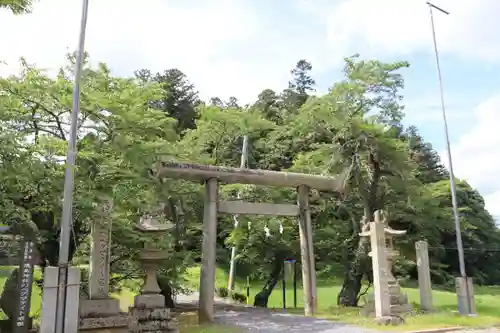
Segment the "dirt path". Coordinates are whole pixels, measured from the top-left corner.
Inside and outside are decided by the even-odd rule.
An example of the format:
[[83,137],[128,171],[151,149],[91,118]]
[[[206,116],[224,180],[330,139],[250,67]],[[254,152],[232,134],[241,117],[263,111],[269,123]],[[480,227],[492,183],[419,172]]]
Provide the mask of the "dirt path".
[[[235,310],[217,310],[214,319],[219,323],[242,328],[247,332],[276,333],[337,333],[366,333],[381,332],[372,330],[334,322],[313,318],[270,311],[266,309],[247,308],[243,308]],[[185,304],[197,304],[199,295],[197,291],[188,295],[178,295],[177,302]],[[215,302],[221,304],[228,304],[225,300],[216,297]]]
[[[363,333],[367,333],[384,332],[382,331],[369,329],[315,318],[270,311],[266,309],[250,308],[242,308],[234,310],[217,310],[215,316],[215,321],[221,324],[243,328],[246,332],[267,333]],[[200,295],[196,292],[188,295],[178,295],[177,302],[196,304]],[[500,329],[490,328],[488,329],[472,329],[453,331],[446,333],[500,333]],[[221,304],[228,304],[225,300],[216,297],[215,302]]]
[[338,333],[365,333],[382,332],[364,328],[308,317],[268,311],[264,309],[250,309],[234,311],[230,310],[222,311],[218,311],[215,316],[215,320],[219,323],[244,328],[246,332],[269,333]]

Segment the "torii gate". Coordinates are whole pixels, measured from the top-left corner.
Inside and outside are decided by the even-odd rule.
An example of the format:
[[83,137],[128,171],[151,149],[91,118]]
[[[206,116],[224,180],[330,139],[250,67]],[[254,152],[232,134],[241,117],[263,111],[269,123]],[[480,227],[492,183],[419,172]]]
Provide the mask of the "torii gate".
[[[208,323],[213,321],[214,304],[216,253],[217,219],[218,213],[287,216],[297,216],[299,220],[303,289],[304,293],[305,315],[314,315],[317,306],[316,279],[314,252],[312,237],[312,227],[309,203],[309,195],[310,189],[314,189],[326,191],[343,191],[345,177],[332,177],[295,173],[258,170],[169,162],[162,162],[151,171],[151,175],[160,179],[168,178],[183,179],[205,183],[205,195],[203,225],[202,264],[200,278],[199,303],[199,323]],[[280,204],[256,203],[237,201],[219,201],[219,183],[234,184],[248,184],[287,187],[293,187],[297,189],[298,197],[297,204]]]

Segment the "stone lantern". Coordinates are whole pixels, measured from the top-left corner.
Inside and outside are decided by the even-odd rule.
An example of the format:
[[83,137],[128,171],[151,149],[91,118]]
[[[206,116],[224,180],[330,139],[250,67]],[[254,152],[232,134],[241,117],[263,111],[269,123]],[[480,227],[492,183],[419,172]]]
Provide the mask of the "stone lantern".
[[[390,227],[386,216],[381,211],[382,219],[380,220],[375,219],[375,222],[384,224],[385,244],[380,244],[385,247],[387,281],[389,289],[391,315],[398,315],[410,312],[412,311],[412,306],[408,302],[408,298],[406,294],[402,293],[399,283],[392,273],[392,270],[395,257],[399,256],[399,251],[395,250],[393,237],[405,235],[407,231],[405,230],[395,230]],[[366,302],[361,312],[364,315],[368,316],[373,315],[375,307],[374,304],[374,297],[372,293],[366,298]],[[369,236],[370,231],[364,229],[360,236]],[[372,251],[367,255],[372,256]]]
[[158,223],[156,219],[150,215],[146,215],[140,219],[139,223],[136,227],[139,231],[150,237],[150,241],[146,241],[143,248],[140,253],[139,258],[141,264],[145,271],[145,276],[143,286],[139,295],[135,296],[134,301],[134,306],[130,308],[131,318],[131,322],[129,326],[130,332],[178,332],[169,309],[165,307],[165,299],[161,292],[157,279],[156,273],[160,263],[168,258],[168,254],[164,250],[160,249],[156,246],[160,241],[161,235],[172,229],[174,225],[168,221],[164,224]]

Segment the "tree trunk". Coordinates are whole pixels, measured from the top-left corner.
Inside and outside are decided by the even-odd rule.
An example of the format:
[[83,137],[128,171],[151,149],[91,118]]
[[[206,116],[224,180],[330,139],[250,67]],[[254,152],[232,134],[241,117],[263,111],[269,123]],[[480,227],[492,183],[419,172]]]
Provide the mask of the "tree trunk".
[[346,248],[344,263],[345,271],[343,285],[338,297],[337,304],[343,306],[354,307],[358,306],[359,296],[362,285],[362,280],[365,275],[370,274],[370,261],[368,255],[368,239],[365,237],[360,237],[359,234],[363,228],[372,218],[374,210],[369,202],[365,201],[365,207],[364,211],[365,217],[361,222],[358,222],[353,219],[351,225],[352,236]]
[[268,280],[262,290],[255,296],[254,301],[254,307],[260,307],[267,308],[268,299],[279,280],[282,271],[283,265],[283,259],[281,256],[275,258],[274,268]]
[[173,294],[172,289],[169,282],[167,278],[162,276],[157,275],[157,279],[161,292],[159,293],[165,297],[165,307],[172,309],[175,308],[175,304],[173,298]]
[[338,305],[350,307],[354,307],[358,306],[358,296],[361,290],[362,284],[362,280],[368,270],[367,263],[367,244],[366,239],[360,238],[359,235],[353,236],[353,239],[347,249],[347,254],[345,262],[345,271],[343,284],[337,300]]
[[364,226],[372,220],[374,212],[382,207],[382,203],[379,197],[379,190],[378,186],[381,176],[381,169],[375,155],[370,153],[370,168],[372,171],[372,179],[366,184],[359,175],[355,175],[354,178],[363,200],[364,210],[364,219],[358,223],[353,217],[351,225],[351,240],[348,244],[344,263],[346,270],[343,285],[337,300],[338,305],[354,307],[358,306],[359,296],[362,284],[362,280],[365,275],[371,274],[370,265],[370,261],[368,255],[368,238],[358,236]]

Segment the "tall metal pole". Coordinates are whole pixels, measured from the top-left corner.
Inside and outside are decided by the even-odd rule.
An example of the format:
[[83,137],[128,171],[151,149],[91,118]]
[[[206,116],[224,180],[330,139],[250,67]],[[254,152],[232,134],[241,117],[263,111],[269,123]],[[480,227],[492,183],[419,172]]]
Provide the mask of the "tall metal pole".
[[[437,70],[441,104],[442,114],[444,125],[447,153],[449,168],[450,185],[452,200],[452,206],[455,224],[456,238],[460,272],[461,277],[466,279],[467,278],[465,266],[464,252],[460,224],[460,217],[458,211],[458,207],[456,191],[456,187],[453,168],[452,158],[447,121],[444,98],[444,93],[440,65],[435,28],[433,13],[433,8],[447,15],[450,13],[436,6],[429,2],[427,2],[429,7],[432,31],[434,48]],[[470,303],[469,291],[467,286],[466,289],[467,299]],[[471,308],[470,304],[468,304],[467,311],[469,312]]]
[[[228,292],[231,294],[234,289],[235,279],[235,260],[237,253],[237,247],[233,245],[231,253],[230,266],[228,285]],[[242,169],[248,166],[248,137],[246,134],[243,138],[242,151],[241,155],[240,168]],[[238,227],[238,215],[233,215],[234,223],[234,228]],[[241,194],[239,192],[237,196],[239,200],[241,198]]]
[[74,183],[74,169],[76,157],[77,127],[78,117],[80,106],[80,84],[83,62],[85,38],[88,12],[89,0],[83,0],[78,47],[76,56],[73,91],[73,99],[70,126],[70,133],[68,145],[63,194],[63,207],[61,219],[61,229],[59,241],[59,257],[58,261],[59,273],[59,278],[56,317],[56,333],[64,333],[65,327],[65,319],[68,264],[69,264],[69,250],[72,225],[72,214]]

